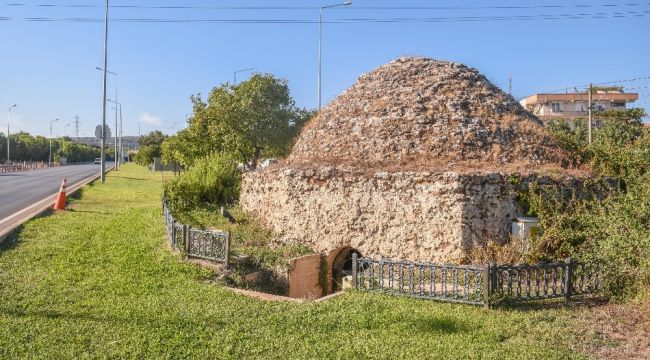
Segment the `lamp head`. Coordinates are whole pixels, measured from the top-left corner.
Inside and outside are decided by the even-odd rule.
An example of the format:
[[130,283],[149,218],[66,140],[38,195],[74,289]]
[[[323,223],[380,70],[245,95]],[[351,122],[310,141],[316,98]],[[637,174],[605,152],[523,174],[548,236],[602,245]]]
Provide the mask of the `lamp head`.
[[343,3],[344,6],[348,6],[352,4],[352,1],[347,1]]

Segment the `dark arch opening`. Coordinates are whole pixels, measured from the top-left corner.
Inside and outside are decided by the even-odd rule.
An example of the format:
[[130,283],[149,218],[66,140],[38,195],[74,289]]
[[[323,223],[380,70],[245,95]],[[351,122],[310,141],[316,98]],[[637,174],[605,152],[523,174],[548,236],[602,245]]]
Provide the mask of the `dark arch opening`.
[[344,277],[352,275],[352,255],[356,254],[359,259],[363,255],[356,249],[350,247],[346,247],[339,252],[332,263],[332,286],[331,293],[337,292],[342,290],[343,280]]

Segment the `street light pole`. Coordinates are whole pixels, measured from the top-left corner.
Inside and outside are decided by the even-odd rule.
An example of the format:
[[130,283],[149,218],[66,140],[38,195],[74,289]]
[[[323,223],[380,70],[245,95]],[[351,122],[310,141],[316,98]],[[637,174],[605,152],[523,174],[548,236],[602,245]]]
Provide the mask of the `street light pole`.
[[318,59],[318,109],[320,112],[322,105],[322,37],[323,15],[323,10],[325,9],[343,6],[348,6],[352,4],[352,1],[347,1],[343,3],[320,7],[319,30],[319,36]]
[[102,108],[103,112],[102,117],[102,127],[101,131],[102,135],[101,142],[101,163],[100,172],[101,182],[105,184],[105,162],[106,150],[105,152],[106,135],[105,131],[106,125],[106,100],[107,96],[106,92],[107,88],[107,79],[108,57],[108,27],[109,5],[109,0],[105,0],[105,16],[104,49],[103,93],[103,99]]
[[7,128],[7,156],[6,163],[9,163],[10,159],[10,116],[12,108],[14,108],[18,105],[16,103],[8,108]]
[[58,117],[57,119],[50,121],[50,132],[49,147],[48,166],[49,167],[51,166],[52,156],[52,127],[53,123],[59,121]]
[[119,160],[121,164],[124,159],[123,153],[122,136],[122,128],[123,124],[122,113],[122,107],[120,103],[119,109],[120,107],[120,112],[119,110],[120,116],[119,136],[119,148],[120,158]]
[[[116,121],[115,126],[116,124],[115,133],[115,162],[116,166],[117,166],[118,158],[117,160],[118,155],[117,138],[118,135],[121,131],[121,127],[118,128],[118,126],[117,117],[116,117]],[[120,118],[121,116],[121,103],[118,102],[110,99],[107,99],[108,102],[111,102],[115,104],[116,115],[117,115],[118,111],[118,106],[119,108]],[[120,148],[121,146],[121,133],[120,135]]]
[[[119,163],[117,159],[118,147],[118,133],[119,135],[118,126],[118,110],[116,106],[115,108],[115,128],[114,139],[115,165],[115,169],[116,171],[119,167]],[[115,76],[115,101],[117,101],[118,89],[118,74],[114,72],[110,71],[106,71],[107,73]],[[98,70],[103,70],[102,68],[98,67],[95,68]]]
[[251,68],[244,68],[246,69],[241,69],[234,72],[234,85],[237,85],[237,73],[239,73],[248,71],[252,71],[255,69]]

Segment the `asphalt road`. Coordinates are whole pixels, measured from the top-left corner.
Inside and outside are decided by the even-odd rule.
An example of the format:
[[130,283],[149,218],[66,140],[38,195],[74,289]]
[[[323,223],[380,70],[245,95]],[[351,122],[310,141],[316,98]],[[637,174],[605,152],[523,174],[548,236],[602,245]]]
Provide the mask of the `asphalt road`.
[[[88,164],[72,165],[20,172],[0,174],[0,222],[4,219],[29,206],[58,192],[63,178],[67,178],[67,183],[68,187],[82,180],[99,173],[100,169],[100,165]],[[107,169],[111,167],[113,163],[106,163]]]

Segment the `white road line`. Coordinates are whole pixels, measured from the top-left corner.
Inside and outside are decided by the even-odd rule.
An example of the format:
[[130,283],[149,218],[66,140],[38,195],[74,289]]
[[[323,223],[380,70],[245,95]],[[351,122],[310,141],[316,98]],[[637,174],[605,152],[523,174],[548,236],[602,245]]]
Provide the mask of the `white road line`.
[[[43,213],[47,210],[52,207],[58,193],[49,196],[17,212],[10,216],[0,220],[0,243],[2,243],[7,236],[25,222]],[[98,174],[94,174],[85,178],[70,186],[67,195],[71,195],[79,189],[84,186],[100,177]],[[106,171],[112,170],[112,167]]]

